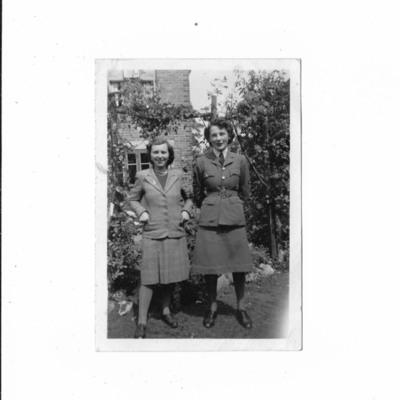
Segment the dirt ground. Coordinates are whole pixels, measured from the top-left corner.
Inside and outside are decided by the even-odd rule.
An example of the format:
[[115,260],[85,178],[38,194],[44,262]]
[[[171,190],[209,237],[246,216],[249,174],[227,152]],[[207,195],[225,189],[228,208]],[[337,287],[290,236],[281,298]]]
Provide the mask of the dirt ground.
[[[275,272],[274,274],[246,285],[246,307],[253,323],[253,329],[247,330],[236,321],[236,299],[233,285],[221,289],[218,294],[218,316],[214,327],[207,329],[202,325],[203,317],[206,310],[206,304],[196,304],[184,305],[176,316],[180,326],[176,329],[171,329],[160,319],[161,315],[158,304],[152,304],[149,311],[149,315],[146,338],[166,338],[170,339],[185,338],[278,338],[286,337],[285,324],[286,309],[288,305],[289,277],[289,272]],[[110,300],[108,310],[108,338],[132,338],[136,327],[137,305],[137,299],[132,297],[133,307],[127,314],[120,316],[118,312],[121,307],[114,301]]]

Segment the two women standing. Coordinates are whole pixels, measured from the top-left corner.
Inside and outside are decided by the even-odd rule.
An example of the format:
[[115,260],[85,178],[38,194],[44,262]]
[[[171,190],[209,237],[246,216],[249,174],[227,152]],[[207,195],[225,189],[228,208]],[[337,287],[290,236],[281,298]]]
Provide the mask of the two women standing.
[[[209,305],[202,324],[207,328],[211,328],[215,323],[217,315],[217,275],[232,272],[237,300],[237,319],[247,330],[253,325],[244,307],[245,273],[252,270],[252,260],[246,236],[243,202],[250,193],[249,180],[249,169],[245,157],[228,151],[228,145],[233,141],[233,129],[227,121],[216,121],[211,123],[204,133],[212,148],[211,152],[198,158],[194,171],[193,187],[195,204],[200,208],[200,217],[192,266],[192,273],[204,275],[209,301]],[[173,149],[166,139],[158,137],[148,147],[153,169],[142,171],[137,174],[135,184],[130,197],[131,206],[144,224],[142,246],[141,285],[139,291],[139,318],[135,338],[144,338],[146,333],[147,314],[153,291],[153,284],[164,284],[162,319],[174,329],[179,325],[170,312],[171,284],[188,279],[190,271],[185,232],[183,225],[190,217],[192,203],[183,182],[183,172],[166,169],[173,161]],[[180,204],[182,198],[184,202],[183,209]]]

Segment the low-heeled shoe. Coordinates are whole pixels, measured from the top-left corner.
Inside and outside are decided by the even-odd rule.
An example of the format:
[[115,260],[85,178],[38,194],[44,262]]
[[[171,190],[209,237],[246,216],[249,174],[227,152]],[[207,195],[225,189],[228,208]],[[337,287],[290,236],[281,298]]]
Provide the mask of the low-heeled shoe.
[[244,310],[237,310],[237,318],[240,324],[247,329],[249,329],[252,327],[252,323],[250,318],[246,311]]
[[134,338],[145,338],[146,334],[146,325],[142,324],[138,324],[135,331]]
[[217,316],[217,311],[215,311],[209,310],[206,314],[203,321],[203,325],[207,328],[211,328],[215,324],[215,320]]
[[178,327],[178,323],[175,318],[174,316],[169,313],[167,314],[163,314],[161,318],[167,325],[174,329]]

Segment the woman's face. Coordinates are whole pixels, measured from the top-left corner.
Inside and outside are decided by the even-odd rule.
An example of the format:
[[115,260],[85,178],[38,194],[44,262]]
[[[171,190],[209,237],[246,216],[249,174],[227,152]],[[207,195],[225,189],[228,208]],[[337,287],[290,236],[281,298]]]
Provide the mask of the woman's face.
[[228,145],[229,137],[227,130],[223,128],[221,129],[217,126],[212,126],[210,130],[210,143],[215,150],[220,151],[224,151]]
[[154,167],[158,169],[162,169],[166,168],[169,157],[168,147],[166,143],[162,143],[164,144],[157,145],[153,145],[151,149],[151,160],[153,163]]

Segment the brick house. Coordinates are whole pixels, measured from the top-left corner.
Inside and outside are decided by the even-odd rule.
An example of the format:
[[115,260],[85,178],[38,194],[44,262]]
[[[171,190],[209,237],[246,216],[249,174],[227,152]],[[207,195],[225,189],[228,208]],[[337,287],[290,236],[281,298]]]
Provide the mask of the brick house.
[[[160,89],[159,95],[163,101],[178,105],[191,106],[190,98],[189,75],[191,70],[148,70],[144,71],[122,70],[110,70],[108,73],[108,93],[114,93],[118,101],[118,92],[120,83],[127,79],[140,79],[141,83],[148,86],[150,92],[156,87]],[[136,172],[150,167],[149,158],[147,154],[146,147],[147,141],[140,137],[140,132],[132,128],[130,124],[124,124],[120,130],[120,134],[134,146],[135,150],[127,154],[126,161],[131,182],[133,182]],[[177,134],[170,135],[169,139],[175,150],[175,158],[172,168],[177,168],[185,171],[185,177],[190,185],[192,181],[192,156],[193,134],[191,128],[184,128],[183,124],[178,130]]]

